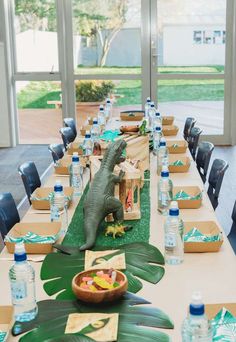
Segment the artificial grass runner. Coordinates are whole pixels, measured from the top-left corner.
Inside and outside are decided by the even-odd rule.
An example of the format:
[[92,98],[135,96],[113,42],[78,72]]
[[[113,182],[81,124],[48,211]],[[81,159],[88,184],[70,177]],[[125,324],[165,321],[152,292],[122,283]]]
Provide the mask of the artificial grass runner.
[[[150,173],[148,170],[145,174],[145,179],[143,189],[142,187],[140,195],[141,215],[141,219],[137,220],[129,220],[125,221],[126,224],[133,226],[132,230],[126,232],[122,237],[118,237],[114,240],[112,236],[104,236],[105,227],[110,224],[105,222],[100,226],[97,237],[96,242],[96,246],[118,246],[122,244],[137,242],[148,242],[150,235]],[[78,204],[62,244],[71,246],[78,247],[85,243],[85,238],[83,228],[83,205],[85,196],[89,188],[88,184]]]

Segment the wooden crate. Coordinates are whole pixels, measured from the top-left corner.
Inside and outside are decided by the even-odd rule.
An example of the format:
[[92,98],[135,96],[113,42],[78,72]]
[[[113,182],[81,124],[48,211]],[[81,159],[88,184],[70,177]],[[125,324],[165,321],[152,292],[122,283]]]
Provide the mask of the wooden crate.
[[[120,184],[115,185],[115,197],[119,199],[122,202],[124,210],[124,216],[125,220],[135,220],[141,218],[140,201],[141,176],[140,169],[135,168],[130,162],[126,161],[116,166],[114,170],[114,174],[118,175],[121,170],[125,171],[125,175]],[[102,156],[90,156],[90,180],[92,181],[96,173],[99,169],[102,161]],[[113,216],[108,214],[107,221],[113,221]],[[127,201],[129,197],[130,201],[129,206]]]

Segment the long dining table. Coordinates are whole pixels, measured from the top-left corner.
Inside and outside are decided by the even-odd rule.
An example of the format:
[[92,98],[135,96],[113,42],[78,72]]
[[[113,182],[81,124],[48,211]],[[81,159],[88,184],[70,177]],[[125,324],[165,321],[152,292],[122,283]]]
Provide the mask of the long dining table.
[[[205,303],[211,304],[218,303],[236,303],[236,257],[222,229],[224,241],[219,252],[213,253],[185,253],[183,263],[179,265],[165,265],[165,274],[161,281],[155,285],[144,281],[142,290],[136,294],[144,298],[152,303],[152,305],[164,311],[174,321],[174,329],[170,330],[160,329],[171,337],[173,342],[177,342],[181,341],[181,325],[187,314],[187,309],[190,302],[193,291],[197,290],[201,291]],[[215,221],[220,226],[194,162],[188,150],[186,154],[191,158],[191,165],[188,172],[184,173],[171,173],[170,176],[173,182],[174,186],[199,186],[203,191],[203,197],[202,206],[198,209],[180,209],[180,215],[184,221]],[[157,209],[157,185],[159,176],[157,176],[156,158],[151,152],[150,157],[150,203],[151,207],[150,224],[150,243],[158,248],[164,254],[164,225],[165,217],[160,214]],[[13,262],[13,255],[7,253],[6,247],[4,248],[0,256],[0,305],[11,305],[10,284],[8,278],[8,271]],[[43,284],[40,278],[40,272],[43,256],[37,255],[30,255],[29,257],[35,270],[36,276],[36,291],[37,301],[50,298],[43,289]],[[34,210],[30,207],[21,222],[50,222],[50,213],[40,213]],[[53,171],[46,181],[43,186],[53,186],[56,179],[60,179],[64,187],[69,185],[69,177],[56,175]],[[68,222],[72,219],[78,201],[74,201],[68,210]],[[167,140],[182,140],[183,138],[180,130],[176,137],[166,137]],[[14,337],[10,335],[8,341],[17,341],[20,337]],[[122,123],[116,121],[115,125],[118,126]]]

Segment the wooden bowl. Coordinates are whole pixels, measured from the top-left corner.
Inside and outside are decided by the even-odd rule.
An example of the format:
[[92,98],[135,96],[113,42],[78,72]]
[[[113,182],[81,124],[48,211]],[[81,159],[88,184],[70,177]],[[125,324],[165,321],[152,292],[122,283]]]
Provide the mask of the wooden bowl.
[[[81,288],[78,284],[82,283],[82,278],[86,276],[88,276],[92,273],[96,273],[97,271],[101,271],[101,269],[95,269],[93,270],[89,270],[81,272],[75,275],[72,281],[72,289],[76,297],[80,300],[84,302],[90,303],[94,303],[111,302],[116,300],[120,298],[127,290],[128,286],[128,282],[127,278],[125,274],[121,272],[116,270],[117,274],[117,280],[119,281],[123,280],[125,282],[120,286],[110,290],[105,290],[94,292],[93,291]],[[102,271],[107,272],[107,269]]]
[[120,130],[122,133],[133,132],[138,132],[139,130],[139,126],[137,125],[135,126],[122,126],[121,125]]

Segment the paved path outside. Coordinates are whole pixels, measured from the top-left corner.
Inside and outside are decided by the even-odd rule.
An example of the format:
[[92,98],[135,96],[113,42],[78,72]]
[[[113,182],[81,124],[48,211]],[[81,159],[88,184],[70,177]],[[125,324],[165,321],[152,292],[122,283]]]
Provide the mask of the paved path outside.
[[[60,109],[20,109],[19,114],[20,143],[27,144],[38,144],[61,143],[61,138],[58,130],[62,127],[62,113]],[[174,115],[179,122],[183,124],[187,116],[194,116],[197,120],[197,125],[202,128],[204,134],[223,134],[223,101],[180,101],[178,102],[160,103],[159,108],[162,114]],[[84,106],[78,109],[77,120],[78,127],[82,126],[88,116],[95,116],[98,110],[97,106],[89,108]],[[122,110],[135,109],[140,109],[139,105],[134,106],[128,106],[114,107],[114,115],[119,116],[119,112]]]

